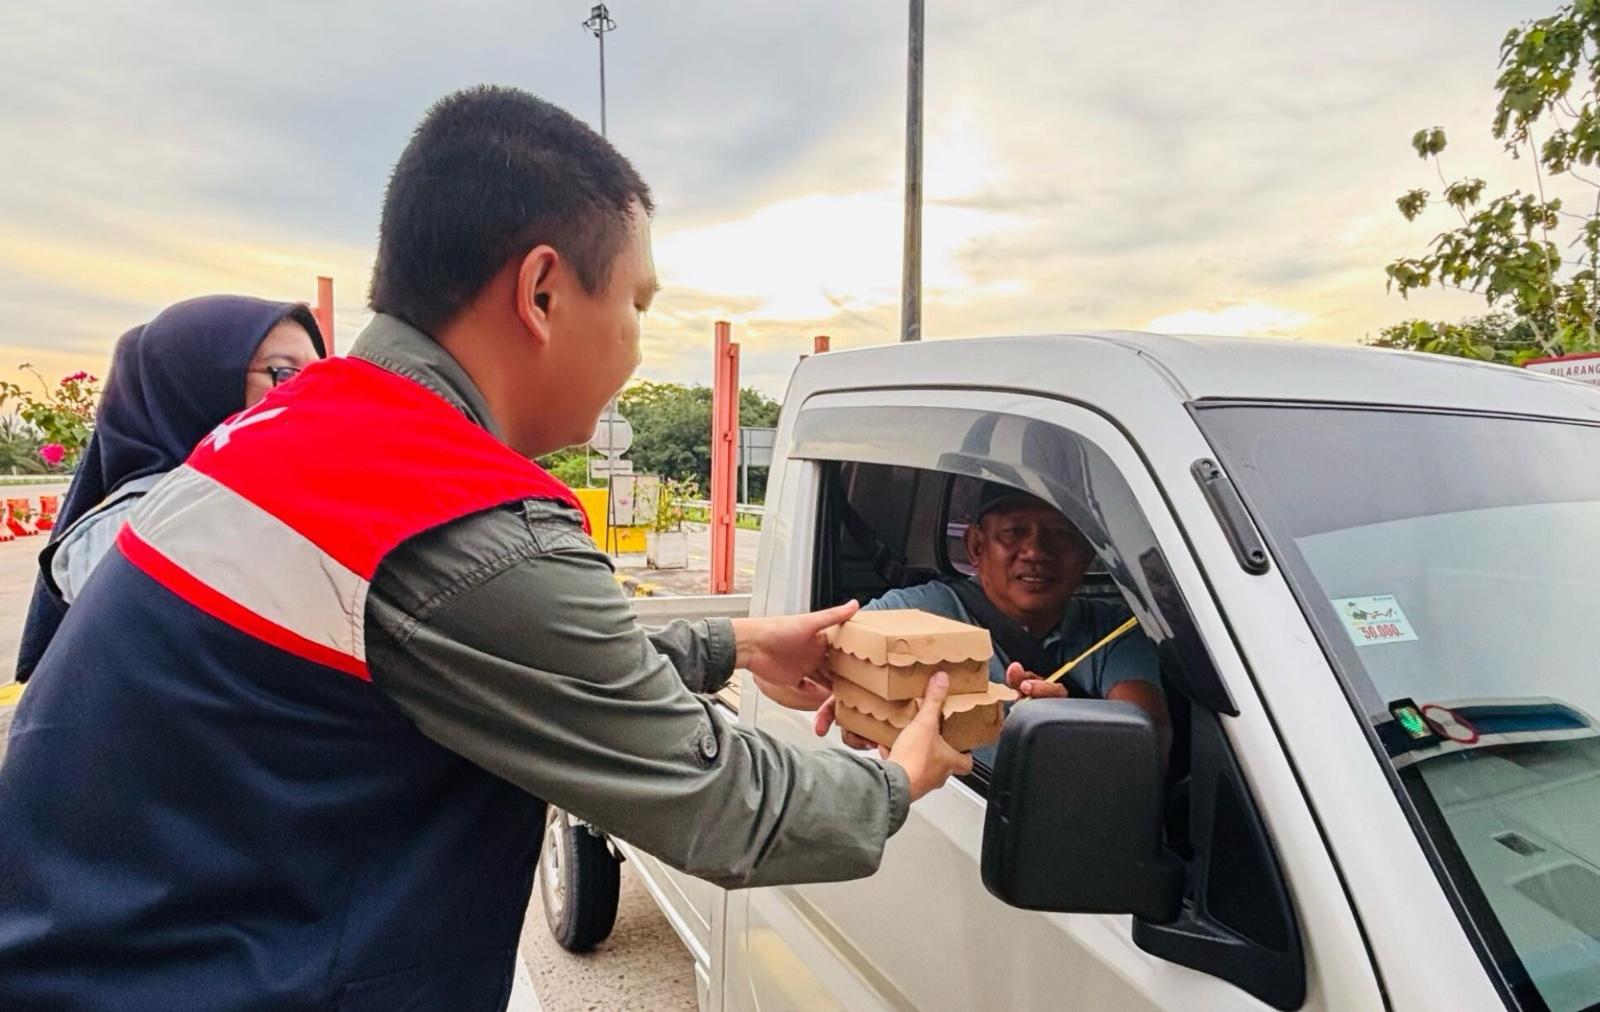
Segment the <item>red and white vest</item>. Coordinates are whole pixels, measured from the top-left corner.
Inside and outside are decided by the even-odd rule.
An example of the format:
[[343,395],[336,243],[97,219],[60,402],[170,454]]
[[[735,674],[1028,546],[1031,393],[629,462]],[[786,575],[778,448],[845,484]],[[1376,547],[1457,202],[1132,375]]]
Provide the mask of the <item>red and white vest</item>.
[[0,792],[0,1007],[244,1008],[501,1008],[506,1000],[543,822],[543,803],[429,739],[371,682],[365,621],[370,584],[386,556],[409,538],[478,511],[533,497],[578,504],[569,490],[423,386],[365,361],[346,358],[321,363],[210,434],[185,465],[152,490],[67,615],[16,715]]

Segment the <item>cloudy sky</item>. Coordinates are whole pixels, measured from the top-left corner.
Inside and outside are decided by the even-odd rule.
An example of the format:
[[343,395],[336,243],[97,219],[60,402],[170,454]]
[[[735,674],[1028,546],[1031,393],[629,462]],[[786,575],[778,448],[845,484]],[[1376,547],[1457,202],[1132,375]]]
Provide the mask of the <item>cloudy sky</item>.
[[[1353,342],[1408,314],[1466,315],[1482,304],[1452,293],[1406,303],[1384,292],[1384,263],[1422,248],[1446,218],[1408,226],[1392,205],[1400,191],[1438,181],[1407,145],[1415,128],[1442,124],[1452,135],[1447,171],[1487,177],[1492,191],[1534,184],[1488,135],[1499,39],[1512,24],[1553,11],[1556,0],[1343,0],[1339,2],[1010,0],[1006,5],[932,0],[928,24],[924,332],[934,338],[1111,326]],[[0,17],[0,380],[28,360],[50,369],[102,368],[114,337],[171,301],[216,290],[310,299],[318,273],[335,276],[338,336],[345,346],[368,318],[364,303],[383,183],[409,131],[431,100],[458,87],[486,81],[522,86],[598,124],[596,55],[583,0],[279,3],[78,0],[75,4],[5,3]],[[656,259],[666,288],[646,322],[646,378],[708,382],[711,322],[733,320],[748,383],[778,394],[812,333],[830,333],[838,347],[894,341],[898,328],[906,4],[897,0],[615,0],[607,50],[610,135],[656,189]]]

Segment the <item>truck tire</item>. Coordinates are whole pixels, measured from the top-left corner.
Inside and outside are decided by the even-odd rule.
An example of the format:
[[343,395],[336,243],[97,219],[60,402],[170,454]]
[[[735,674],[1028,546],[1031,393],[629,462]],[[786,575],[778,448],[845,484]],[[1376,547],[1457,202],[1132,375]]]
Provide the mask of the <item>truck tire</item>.
[[620,886],[620,860],[610,851],[606,839],[554,806],[549,806],[538,872],[539,886],[547,923],[556,942],[570,953],[587,951],[608,937],[615,924]]

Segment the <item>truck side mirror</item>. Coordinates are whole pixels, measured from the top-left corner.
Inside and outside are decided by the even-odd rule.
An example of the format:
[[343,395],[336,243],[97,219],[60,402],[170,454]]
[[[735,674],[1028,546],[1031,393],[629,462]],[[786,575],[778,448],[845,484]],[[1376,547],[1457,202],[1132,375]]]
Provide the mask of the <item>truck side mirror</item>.
[[1014,706],[1005,723],[990,783],[981,862],[983,883],[999,900],[1019,908],[1060,912],[1130,913],[1155,923],[1175,920],[1182,900],[1183,865],[1161,846],[1164,790],[1157,734],[1149,715],[1129,702],[1054,699],[1026,701]]

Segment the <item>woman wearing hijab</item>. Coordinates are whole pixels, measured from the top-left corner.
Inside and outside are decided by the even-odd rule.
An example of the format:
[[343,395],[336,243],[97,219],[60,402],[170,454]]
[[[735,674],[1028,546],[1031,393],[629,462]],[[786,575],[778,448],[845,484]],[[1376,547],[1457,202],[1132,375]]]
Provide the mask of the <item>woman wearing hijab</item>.
[[121,525],[140,497],[187,458],[195,446],[217,425],[260,399],[326,353],[319,329],[306,306],[238,296],[209,296],[178,303],[118,340],[92,437],[61,507],[51,542],[40,555],[40,569],[23,632],[16,672],[17,682],[26,681],[53,637],[69,605],[112,544]]

